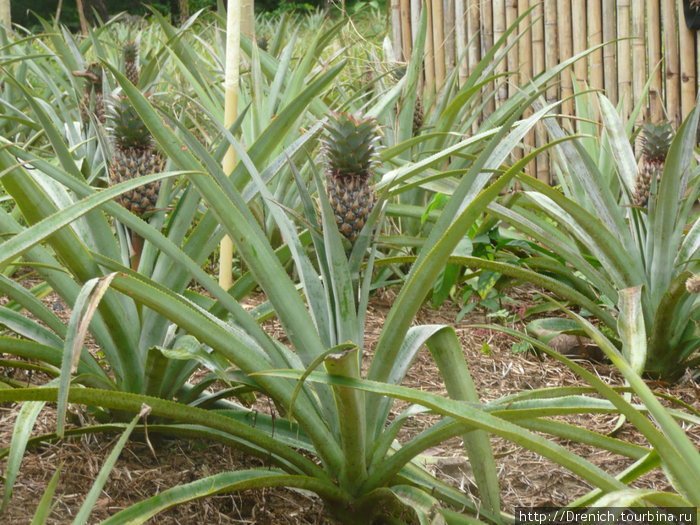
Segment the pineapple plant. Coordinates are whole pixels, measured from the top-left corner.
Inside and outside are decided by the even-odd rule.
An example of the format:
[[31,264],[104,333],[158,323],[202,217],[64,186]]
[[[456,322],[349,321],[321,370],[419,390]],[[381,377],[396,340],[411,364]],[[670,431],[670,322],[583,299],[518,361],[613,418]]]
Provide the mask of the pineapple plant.
[[322,141],[325,154],[325,166],[328,197],[334,212],[336,223],[341,234],[352,243],[357,238],[374,206],[376,198],[371,181],[376,160],[375,144],[379,137],[376,121],[372,118],[358,117],[345,113],[335,113],[330,115],[325,127],[326,134]]
[[85,78],[88,82],[85,92],[79,104],[79,107],[82,123],[87,126],[91,119],[92,114],[100,123],[105,124],[105,111],[102,80],[102,69],[99,63],[95,62],[88,65],[86,71],[73,71],[72,74],[77,77]]
[[139,47],[137,42],[132,41],[125,44],[122,49],[124,60],[124,71],[127,78],[134,86],[138,85],[140,75],[139,64]]
[[[113,156],[109,168],[110,184],[116,184],[132,178],[163,171],[165,164],[165,159],[162,154],[155,149],[152,137],[150,133],[133,106],[127,98],[122,96],[114,96],[107,115],[107,126],[113,142]],[[141,217],[153,211],[158,197],[159,187],[159,182],[154,182],[123,194],[118,198],[118,202],[133,213]]]
[[641,142],[642,157],[641,165],[636,177],[633,199],[634,204],[641,207],[648,207],[649,196],[654,179],[659,182],[661,178],[665,164],[666,158],[673,136],[673,129],[668,122],[657,124],[644,124]]

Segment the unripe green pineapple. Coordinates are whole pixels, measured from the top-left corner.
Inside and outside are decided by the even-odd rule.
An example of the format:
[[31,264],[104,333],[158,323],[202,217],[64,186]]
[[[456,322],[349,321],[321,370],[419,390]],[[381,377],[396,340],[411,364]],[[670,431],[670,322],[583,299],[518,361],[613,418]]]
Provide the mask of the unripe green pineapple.
[[669,148],[673,137],[673,130],[671,126],[668,122],[657,124],[648,124],[644,125],[641,147],[642,147],[642,154],[641,167],[638,171],[635,182],[635,190],[633,196],[633,201],[635,205],[645,207],[648,205],[649,195],[651,190],[652,182],[656,179],[657,183],[660,182]]
[[135,86],[138,84],[140,75],[139,64],[139,45],[135,42],[127,42],[122,48],[124,60],[124,65],[125,75],[130,82]]
[[105,124],[105,112],[102,81],[102,69],[98,62],[94,62],[89,65],[85,71],[73,71],[72,74],[77,77],[85,78],[88,83],[84,94],[80,102],[79,107],[82,123],[87,125],[90,121],[93,114],[99,123]]
[[325,128],[326,134],[323,139],[326,161],[327,193],[334,212],[336,223],[341,234],[352,242],[357,238],[375,204],[375,196],[371,182],[376,157],[375,144],[379,137],[376,121],[372,118],[355,117],[346,113],[335,113],[330,115]]
[[[111,184],[116,184],[140,176],[162,172],[165,164],[165,159],[154,147],[152,137],[150,133],[133,106],[127,98],[123,97],[114,97],[107,116],[108,129],[113,141],[114,151],[109,170]],[[118,202],[133,213],[139,216],[152,212],[155,208],[159,190],[160,183],[157,181],[120,195]]]

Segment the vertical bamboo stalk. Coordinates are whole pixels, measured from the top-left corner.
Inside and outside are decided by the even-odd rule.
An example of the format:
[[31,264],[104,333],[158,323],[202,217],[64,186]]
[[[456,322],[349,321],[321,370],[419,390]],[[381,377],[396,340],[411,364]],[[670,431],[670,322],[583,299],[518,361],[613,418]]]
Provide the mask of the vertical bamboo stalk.
[[[495,0],[493,5],[494,35],[494,40],[497,41],[505,34],[507,20],[505,0]],[[508,94],[508,88],[505,80],[502,79],[498,81],[498,86],[496,96],[496,107],[500,106],[507,98]],[[501,74],[507,71],[508,64],[507,60],[502,60],[495,66],[495,74]]]
[[604,85],[607,97],[616,105],[618,101],[617,61],[615,40],[616,36],[616,16],[614,2],[603,2],[602,23],[603,21],[603,41],[607,43],[603,50],[604,78]]
[[76,0],[76,2],[81,30],[82,35],[86,36],[88,35],[87,24],[82,0]]
[[401,30],[402,38],[403,60],[407,62],[410,58],[412,53],[412,42],[413,44],[411,21],[411,7],[410,0],[400,0],[400,12]]
[[466,23],[466,10],[467,0],[455,0],[455,20],[456,42],[456,47],[457,57],[459,61],[459,82],[460,86],[464,84],[468,76],[468,64],[466,54],[467,40]]
[[446,74],[445,61],[444,34],[443,0],[432,0],[433,49],[435,69],[435,87],[436,93],[444,83]]
[[[255,36],[255,25],[254,4],[254,0],[241,0],[241,34],[245,35],[253,40]],[[181,0],[181,3],[187,4],[186,0]]]
[[692,110],[695,104],[695,100],[697,84],[697,78],[695,64],[695,45],[693,32],[688,29],[685,23],[682,9],[678,9],[678,20],[680,52],[681,108],[681,119],[684,120]]
[[[224,86],[225,94],[225,105],[224,124],[226,128],[231,128],[237,116],[239,77],[241,14],[241,5],[240,0],[228,0],[227,9],[226,57]],[[233,242],[227,235],[220,243],[219,285],[226,290],[232,286]],[[225,174],[231,175],[236,163],[236,155],[233,146],[229,146],[223,160],[222,166]]]
[[[507,69],[509,74],[508,81],[508,96],[514,95],[516,91],[516,87],[517,77],[514,76],[519,70],[519,51],[517,43],[507,52]],[[517,0],[506,0],[506,26],[509,28],[517,21]],[[516,38],[518,32],[513,32],[507,39],[508,44],[511,44]]]
[[695,92],[697,88],[697,74],[695,70],[695,39],[692,31],[688,29],[683,18],[683,12],[680,8],[678,11],[678,27],[681,56],[681,120],[685,120],[695,106]]
[[410,7],[411,25],[410,23],[411,30],[411,34],[412,42],[416,42],[415,41],[416,36],[420,22],[420,13],[422,2],[421,0],[410,0]]
[[[587,5],[588,33],[588,47],[593,47],[603,43],[602,26],[602,11],[601,0],[588,0]],[[603,53],[601,48],[591,52],[589,56],[590,66],[590,85],[592,88],[602,90],[604,86]]]
[[444,0],[443,4],[445,25],[445,52],[446,68],[449,75],[456,66],[455,53],[456,46],[455,29],[455,0]]
[[[518,86],[524,86],[532,79],[532,35],[530,31],[531,17],[529,14],[520,21],[518,28],[518,32],[521,36],[518,47],[519,72],[518,81]],[[534,137],[534,131],[530,130],[524,138],[525,151],[528,152],[533,148],[535,142]],[[518,0],[518,15],[523,16],[530,6],[530,0]],[[536,164],[532,161],[526,168],[527,172],[532,176],[536,176]],[[521,158],[521,150],[515,150],[513,157],[517,159]],[[523,116],[528,116],[531,110],[526,110]]]
[[0,3],[0,24],[4,25],[9,30],[11,27],[11,9],[10,0],[2,0]]
[[676,0],[662,0],[662,18],[664,29],[663,33],[665,72],[665,88],[667,116],[676,130],[680,123],[680,78],[679,74],[680,62],[678,47],[678,39],[676,23],[677,18],[676,13]]
[[476,69],[480,60],[480,49],[481,49],[479,36],[480,24],[480,9],[479,0],[469,0],[469,5],[467,15],[467,23],[468,27],[467,31],[469,36],[470,44],[468,51],[469,71],[472,72]]
[[[544,24],[545,46],[545,70],[553,69],[559,62],[559,57],[558,53],[559,49],[558,26],[557,15],[557,4],[556,0],[544,0]],[[547,102],[552,102],[558,98],[559,90],[557,85],[551,83],[545,94]]]
[[[587,49],[587,31],[586,8],[586,0],[573,0],[572,7],[572,23],[574,23],[576,29],[573,33],[573,51],[574,55],[578,55]],[[577,82],[581,85],[588,82],[587,65],[587,60],[584,58],[578,60],[574,65],[574,71]]]
[[[481,46],[481,58],[493,47],[494,39],[493,0],[483,0],[480,9],[480,24]],[[485,115],[488,116],[495,110],[495,101],[492,96],[489,100],[485,109]],[[495,85],[492,81],[487,89],[489,93],[493,92]]]
[[632,83],[631,50],[631,43],[628,37],[630,36],[630,0],[618,0],[617,5],[617,36],[619,39],[617,43],[617,70],[618,100],[622,102],[622,113],[624,120],[630,117],[633,105]]
[[433,27],[432,4],[433,0],[425,0],[424,8],[426,9],[427,25],[425,45],[425,90],[429,98],[435,91],[435,58],[433,44]]
[[[662,80],[662,59],[661,36],[662,30],[659,0],[647,0],[646,28],[655,28],[647,33],[645,38],[648,48],[647,52],[648,58],[648,74],[651,78],[649,97],[650,118],[652,122],[659,122],[663,117]],[[640,34],[644,38],[644,32]]]
[[400,0],[391,0],[390,7],[391,5],[391,21],[392,31],[393,57],[393,61],[401,61],[403,56],[402,43],[402,35],[400,9]]
[[[646,75],[645,24],[644,0],[632,0],[632,34],[633,38],[632,45],[632,68],[633,72],[632,91],[634,95],[634,106],[638,103],[645,85]],[[640,121],[646,120],[647,111],[647,107],[642,107],[639,116]]]
[[[533,77],[545,71],[545,27],[544,22],[543,3],[536,3],[532,15],[534,20],[532,30],[532,73]],[[549,162],[546,154],[542,154],[537,157],[536,161],[533,161],[531,174],[535,175],[537,179],[549,183]],[[537,146],[544,144],[541,130],[539,125],[533,133],[533,144]]]
[[[559,58],[560,62],[565,61],[573,56],[572,13],[572,7],[569,0],[557,0],[558,33],[559,43]],[[562,106],[562,114],[567,115],[573,115],[574,111],[574,103],[569,97],[573,94],[572,71],[568,68],[561,72],[561,97],[563,101]]]

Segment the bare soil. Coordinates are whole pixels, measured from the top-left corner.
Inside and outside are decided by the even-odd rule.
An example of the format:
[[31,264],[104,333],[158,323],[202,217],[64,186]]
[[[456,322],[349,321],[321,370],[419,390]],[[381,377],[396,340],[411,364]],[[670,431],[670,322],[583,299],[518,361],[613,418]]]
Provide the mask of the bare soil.
[[[196,441],[151,438],[152,449],[143,438],[133,439],[124,450],[90,517],[90,523],[96,523],[126,507],[169,488],[220,472],[265,467],[264,461],[223,445]],[[116,440],[117,435],[97,435],[44,444],[26,452],[9,507],[2,517],[3,523],[28,525],[53,473],[60,467],[61,474],[49,523],[62,524],[72,521]],[[424,306],[416,320],[416,324],[445,324],[454,326],[463,345],[464,353],[478,391],[486,402],[517,391],[546,387],[584,384],[577,376],[554,360],[529,353],[513,354],[509,337],[487,330],[470,328],[469,324],[485,322],[484,313],[475,312],[459,323],[455,323],[458,306],[448,302],[437,310]],[[316,497],[293,490],[275,489],[220,495],[176,507],[152,519],[149,523],[166,524],[334,524],[324,513],[322,505]],[[588,484],[552,462],[500,438],[493,438],[505,511],[520,506],[565,505],[591,489]],[[469,465],[458,437],[425,452],[424,461],[438,476],[478,499]],[[411,368],[404,385],[445,395],[444,385],[429,353],[424,348]],[[585,445],[559,440],[562,444],[613,475],[630,465],[629,459]],[[393,292],[382,292],[372,298],[366,332],[368,355],[372,351],[394,297]],[[689,376],[674,385],[650,383],[655,391],[678,399],[700,411],[700,386]],[[598,415],[562,418],[566,421],[599,432],[612,432],[617,422],[616,416]],[[0,447],[9,447],[18,406],[0,405]],[[592,363],[582,359],[582,364],[611,385],[623,384],[620,375],[614,368],[603,363]],[[34,436],[55,430],[55,407],[49,403],[42,412],[34,430]],[[636,482],[635,486],[673,491],[662,473],[655,470]],[[409,421],[399,437],[404,442],[436,420],[436,416],[427,416]],[[649,446],[644,438],[627,423],[615,436],[623,440]],[[41,378],[22,371],[12,371],[15,379],[31,384],[41,383]],[[515,296],[524,304],[530,302],[530,290],[517,288],[508,296]],[[688,428],[688,435],[700,447],[700,428]],[[86,422],[91,418],[80,406],[71,409]],[[57,314],[68,316],[69,312],[54,298],[49,297],[56,304]],[[268,328],[280,336],[280,326],[270,321]],[[270,404],[261,399],[259,410],[267,410]],[[397,413],[404,407],[396,402],[394,409]],[[1,459],[0,466],[4,471],[7,459]]]

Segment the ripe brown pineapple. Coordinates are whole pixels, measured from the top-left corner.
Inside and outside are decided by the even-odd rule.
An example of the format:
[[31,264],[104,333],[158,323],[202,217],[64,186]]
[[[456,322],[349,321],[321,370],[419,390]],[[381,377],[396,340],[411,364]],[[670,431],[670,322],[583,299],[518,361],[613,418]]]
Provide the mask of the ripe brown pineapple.
[[99,63],[95,62],[88,65],[86,71],[73,71],[72,74],[77,77],[85,78],[88,82],[85,92],[79,104],[79,108],[82,122],[87,125],[90,121],[93,114],[99,123],[105,124],[105,112],[102,79],[102,69]]
[[642,147],[642,156],[641,167],[638,171],[635,183],[635,190],[633,196],[633,201],[636,206],[646,207],[648,204],[651,187],[654,180],[660,182],[665,164],[666,158],[673,136],[673,130],[671,126],[668,122],[657,124],[647,124],[643,126]]
[[[113,97],[107,117],[108,129],[112,138],[114,148],[113,157],[109,167],[110,179],[110,184],[116,184],[135,177],[162,172],[165,164],[165,159],[154,147],[152,137],[150,133],[133,106],[125,96]],[[158,197],[160,182],[153,182],[121,195],[117,200],[120,204],[138,216],[142,216],[153,211]]]
[[374,206],[376,198],[371,183],[373,167],[376,162],[375,142],[379,139],[376,121],[372,118],[355,117],[346,113],[335,113],[330,115],[325,127],[326,135],[323,140],[326,160],[327,193],[334,212],[336,223],[341,234],[351,242],[357,238]]

